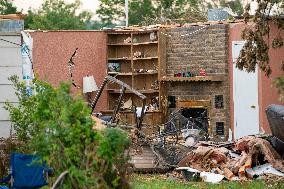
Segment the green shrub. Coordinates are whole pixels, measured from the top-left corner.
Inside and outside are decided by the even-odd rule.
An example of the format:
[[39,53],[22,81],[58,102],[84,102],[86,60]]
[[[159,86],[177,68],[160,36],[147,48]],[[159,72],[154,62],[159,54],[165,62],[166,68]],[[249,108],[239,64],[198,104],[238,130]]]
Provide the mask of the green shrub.
[[127,176],[127,170],[128,155],[124,152],[130,147],[130,141],[124,131],[116,128],[110,128],[100,131],[93,131],[93,125],[95,124],[90,115],[91,110],[80,97],[73,97],[70,93],[70,84],[62,83],[58,88],[54,88],[49,84],[43,81],[35,80],[33,89],[37,93],[31,97],[27,96],[24,84],[20,82],[16,76],[9,78],[13,83],[17,92],[16,94],[19,99],[19,105],[14,107],[11,103],[6,103],[6,109],[10,112],[10,116],[18,139],[23,145],[18,148],[28,153],[35,153],[44,158],[55,171],[56,177],[65,170],[69,170],[69,175],[64,183],[64,188],[129,188]]

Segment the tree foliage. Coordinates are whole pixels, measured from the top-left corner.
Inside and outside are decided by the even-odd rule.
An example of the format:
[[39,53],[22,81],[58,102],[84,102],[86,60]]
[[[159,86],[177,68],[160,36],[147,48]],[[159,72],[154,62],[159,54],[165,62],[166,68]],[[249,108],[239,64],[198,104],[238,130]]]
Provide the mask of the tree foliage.
[[39,10],[29,10],[28,15],[25,20],[25,24],[26,28],[30,29],[53,30],[57,30],[61,29],[65,30],[72,29],[86,29],[86,25],[90,20],[92,15],[88,12],[84,11],[79,13],[79,9],[81,4],[79,0],[77,0],[73,3],[68,4],[63,0],[45,0],[42,6]]
[[0,0],[0,14],[4,15],[7,14],[13,14],[18,13],[17,8],[18,7],[15,7],[11,1],[12,0]]
[[78,97],[74,98],[70,95],[70,84],[61,83],[59,87],[55,89],[48,83],[36,80],[34,83],[34,88],[36,95],[29,97],[26,93],[24,84],[20,82],[17,77],[13,76],[10,80],[13,82],[17,92],[16,94],[19,99],[19,105],[15,106],[7,102],[5,108],[10,112],[11,120],[18,139],[22,145],[17,149],[29,153],[35,153],[41,156],[55,170],[56,176],[68,169],[69,174],[63,188],[128,188],[127,175],[127,169],[128,155],[124,152],[130,146],[130,141],[124,131],[114,128],[110,128],[100,131],[93,131],[94,122],[90,115],[91,110],[82,99]]
[[[129,0],[129,25],[146,24],[165,23],[172,22],[179,23],[190,22],[207,21],[207,12],[208,8],[226,7],[230,7],[234,11],[241,15],[243,8],[240,0],[229,1],[223,0],[218,1],[194,0]],[[125,17],[124,12],[125,0],[116,0],[112,1],[106,0],[102,0],[98,9],[97,13],[100,19],[101,19],[105,26],[112,26],[115,24],[121,24]]]
[[[249,72],[254,72],[257,66],[267,75],[265,76],[270,76],[272,72],[270,64],[269,51],[271,47],[274,49],[283,47],[283,40],[280,35],[280,32],[284,30],[284,20],[280,17],[283,13],[284,4],[283,0],[257,0],[258,4],[258,7],[254,16],[251,18],[250,13],[249,15],[250,8],[249,4],[246,6],[244,15],[246,23],[252,22],[254,27],[246,27],[242,34],[242,38],[246,40],[246,43],[242,49],[236,65],[239,69],[243,70],[244,69]],[[278,88],[282,99],[284,99],[284,86],[283,77],[278,77],[280,78],[276,78],[275,83],[276,87]],[[270,38],[271,27],[276,25],[277,26],[279,34],[273,39]],[[281,68],[284,72],[283,59],[282,64]]]

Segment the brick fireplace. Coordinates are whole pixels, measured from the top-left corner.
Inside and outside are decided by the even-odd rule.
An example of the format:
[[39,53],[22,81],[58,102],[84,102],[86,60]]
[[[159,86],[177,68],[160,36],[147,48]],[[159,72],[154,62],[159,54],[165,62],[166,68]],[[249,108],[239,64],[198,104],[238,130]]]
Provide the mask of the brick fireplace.
[[[162,30],[161,35],[163,35],[164,41],[162,45],[166,46],[165,50],[161,52],[161,61],[166,63],[161,65],[161,80],[164,84],[166,93],[169,103],[168,113],[178,108],[185,108],[189,109],[196,108],[207,110],[207,116],[211,119],[208,123],[208,132],[213,136],[219,136],[224,139],[228,139],[228,132],[230,127],[229,102],[229,89],[228,66],[228,58],[227,54],[228,44],[227,25],[223,24],[216,24],[212,25],[194,25],[186,27],[166,29]],[[205,76],[200,76],[200,70],[205,70]]]

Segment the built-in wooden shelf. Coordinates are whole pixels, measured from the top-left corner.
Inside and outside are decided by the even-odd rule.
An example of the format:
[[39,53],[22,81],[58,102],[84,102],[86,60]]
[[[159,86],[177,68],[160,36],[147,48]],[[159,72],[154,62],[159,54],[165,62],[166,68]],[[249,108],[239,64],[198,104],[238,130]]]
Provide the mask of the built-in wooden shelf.
[[124,76],[128,76],[135,75],[133,76],[142,75],[154,75],[159,73],[156,71],[152,71],[154,72],[145,72],[139,73],[133,72],[135,73],[130,72],[126,73],[118,72],[108,72],[109,75],[115,75]]
[[131,43],[108,43],[110,44],[106,44],[109,46],[131,46]]
[[116,72],[108,72],[109,75],[113,75],[126,76],[130,76],[133,74],[130,72],[126,73]]
[[[159,82],[156,90],[151,88],[153,84],[155,84],[158,79],[160,66],[160,55],[159,44],[161,41],[159,38],[159,31],[155,28],[148,30],[134,27],[133,29],[120,29],[108,30],[107,35],[108,35],[107,44],[108,49],[107,56],[107,74],[113,76],[126,83],[131,87],[146,96],[145,105],[148,106],[152,103],[152,98],[161,96],[165,96],[162,87],[163,87]],[[114,83],[111,83],[106,90],[107,96],[107,109],[101,113],[112,114],[114,106],[114,101],[118,98],[122,91],[118,85]],[[163,117],[164,115],[162,111],[157,110],[152,112],[146,112],[147,116],[143,120],[143,124],[154,125],[163,123]],[[125,100],[132,98],[136,105],[142,106],[142,99],[137,98],[135,93],[127,89],[123,98]],[[134,124],[135,119],[130,114],[134,115],[132,111],[126,110],[128,111],[120,111],[122,114],[121,120]],[[119,63],[121,68],[118,73],[115,70],[109,69],[109,63]],[[161,98],[158,98],[157,107],[162,107]],[[137,51],[141,52],[142,56],[135,57],[134,55]],[[123,116],[124,112],[128,116]],[[124,42],[132,41],[129,43],[124,43]],[[154,37],[151,33],[154,33]],[[141,73],[138,72],[140,69]],[[145,72],[147,70],[150,72]]]
[[[154,90],[151,89],[147,90],[136,90],[139,92],[143,94],[146,94],[159,93],[159,90]],[[122,91],[119,89],[105,89],[110,93],[119,93]],[[133,93],[133,92],[126,90],[125,93]]]
[[156,71],[153,72],[147,72],[137,73],[133,73],[133,75],[154,75],[159,73]]
[[151,42],[143,42],[133,43],[133,46],[144,45],[154,44],[158,44],[158,41],[155,41]]
[[158,59],[158,56],[154,57],[150,57],[138,58],[133,58],[133,60],[145,60]]
[[[145,45],[158,44],[158,41],[154,41],[150,42],[140,42],[134,43],[133,42],[133,46]],[[132,43],[109,43],[106,45],[111,46],[131,46],[132,44]]]
[[119,58],[108,58],[108,60],[131,60],[131,58],[123,57]]
[[224,79],[224,75],[214,75],[209,76],[203,76],[187,77],[163,77],[160,79],[161,81],[176,82],[188,82],[205,81],[223,81]]

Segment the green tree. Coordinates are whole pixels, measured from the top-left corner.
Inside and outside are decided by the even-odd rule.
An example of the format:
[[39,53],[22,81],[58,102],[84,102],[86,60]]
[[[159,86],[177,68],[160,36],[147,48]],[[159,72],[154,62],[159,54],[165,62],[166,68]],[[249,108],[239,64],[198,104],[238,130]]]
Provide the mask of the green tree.
[[[195,0],[133,0],[129,2],[129,25],[161,23],[176,20],[190,20],[193,22],[197,20],[202,20],[206,19],[205,11],[201,10],[205,7],[203,0],[199,1]],[[125,18],[124,12],[125,0],[116,0],[112,1],[106,0],[102,0],[100,4],[99,8],[96,12],[103,23],[107,26],[111,26],[115,24],[120,24]]]
[[3,15],[7,14],[11,14],[20,13],[17,11],[17,7],[15,7],[11,1],[12,0],[0,0],[0,14],[4,14]]
[[220,7],[227,7],[231,8],[233,12],[240,16],[241,15],[242,15],[244,11],[244,7],[241,1],[242,0],[228,0],[230,1],[226,0],[228,1],[224,0],[220,0]]
[[[208,8],[218,7],[223,6],[233,8],[231,9],[239,14],[242,14],[243,9],[240,0],[230,1],[228,2],[224,0],[216,1],[212,1],[215,3],[209,3],[205,0],[129,0],[129,25],[145,25],[159,23],[175,22],[178,23],[190,22],[207,21],[207,12]],[[100,4],[99,8],[96,13],[97,13],[102,22],[106,26],[112,26],[116,24],[121,24],[125,18],[124,11],[125,0],[116,0],[112,1],[106,0],[102,0]]]
[[[255,28],[247,27],[242,33],[242,37],[247,41],[243,49],[242,49],[236,65],[239,69],[243,70],[243,69],[249,72],[254,72],[258,66],[267,76],[270,76],[272,72],[270,64],[270,60],[269,53],[270,48],[275,49],[283,48],[283,40],[280,33],[284,28],[284,21],[282,17],[284,8],[284,0],[258,0],[258,7],[255,14],[252,17],[249,13],[251,7],[248,5],[246,6],[244,15],[246,23],[253,23]],[[280,99],[284,100],[284,76],[275,78],[274,83],[279,90],[280,95]],[[271,39],[269,35],[273,25],[278,27],[279,35]],[[284,72],[284,60],[282,60],[282,65],[280,69]],[[270,15],[273,14],[273,16]]]
[[86,29],[86,25],[90,20],[92,16],[90,12],[85,11],[78,13],[78,9],[79,9],[81,4],[79,0],[77,0],[73,3],[68,4],[63,1],[65,0],[45,0],[40,9],[36,11],[29,10],[28,15],[25,20],[25,25],[27,29],[32,29],[53,30],[57,30],[62,29],[66,30],[71,29]]
[[96,12],[98,15],[100,19],[103,24],[102,26],[105,26],[110,27],[120,23],[124,16],[124,0],[101,0],[100,3],[98,10]]
[[93,129],[94,123],[90,115],[91,110],[82,98],[78,97],[74,98],[70,93],[71,84],[61,83],[58,88],[54,88],[48,83],[36,80],[34,82],[33,88],[37,93],[32,96],[27,96],[26,89],[24,82],[20,82],[18,77],[14,76],[9,79],[13,82],[16,92],[19,102],[17,106],[7,102],[5,108],[10,112],[10,116],[19,144],[16,151],[23,151],[27,153],[36,154],[40,155],[54,169],[56,177],[66,170],[70,173],[64,183],[63,188],[69,189],[70,188],[129,188],[127,176],[128,164],[129,157],[125,151],[130,147],[130,141],[127,135],[123,130],[116,128],[108,128],[98,131]]

